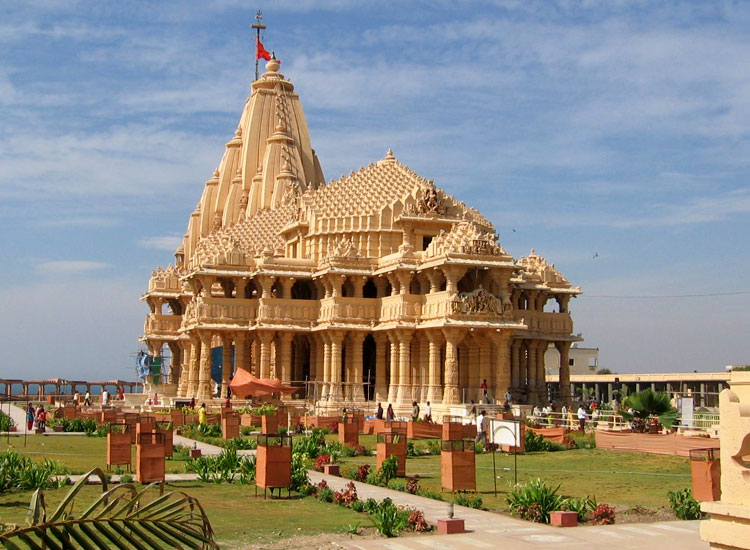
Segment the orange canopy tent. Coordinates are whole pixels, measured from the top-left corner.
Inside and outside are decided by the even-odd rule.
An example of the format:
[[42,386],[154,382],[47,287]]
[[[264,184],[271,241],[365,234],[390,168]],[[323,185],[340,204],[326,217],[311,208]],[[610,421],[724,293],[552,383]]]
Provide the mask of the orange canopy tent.
[[276,379],[261,379],[242,369],[237,369],[229,386],[233,395],[242,398],[246,398],[250,396],[262,396],[277,393],[292,393],[300,389],[281,384],[280,380]]

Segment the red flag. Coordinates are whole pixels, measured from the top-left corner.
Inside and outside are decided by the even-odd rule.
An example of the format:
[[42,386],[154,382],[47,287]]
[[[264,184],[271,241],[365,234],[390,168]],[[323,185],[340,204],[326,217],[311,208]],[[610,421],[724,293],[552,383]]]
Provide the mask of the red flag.
[[266,50],[258,37],[257,40],[256,55],[256,59],[264,59],[270,61],[271,57],[270,53]]

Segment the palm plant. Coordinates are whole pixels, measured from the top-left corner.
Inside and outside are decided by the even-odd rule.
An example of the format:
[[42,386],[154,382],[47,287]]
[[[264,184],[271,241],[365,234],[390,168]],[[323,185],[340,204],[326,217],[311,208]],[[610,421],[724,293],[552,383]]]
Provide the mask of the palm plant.
[[677,416],[677,409],[673,408],[667,393],[655,392],[650,388],[646,389],[628,396],[625,401],[625,406],[630,408],[633,412],[621,412],[622,416],[629,421],[637,418],[644,421],[651,417],[658,417],[660,425],[671,428]]
[[[0,535],[0,546],[12,550],[54,548],[77,550],[122,549],[163,550],[175,548],[214,550],[219,548],[213,539],[213,531],[204,510],[196,499],[182,492],[161,493],[149,502],[145,502],[146,495],[162,485],[154,482],[139,491],[134,484],[121,484],[108,490],[105,472],[97,468],[89,472],[76,483],[53,513],[48,518],[42,489],[36,490],[32,497],[27,527],[14,526]],[[100,478],[103,491],[99,498],[77,517],[73,517],[72,510],[76,496],[92,475]]]

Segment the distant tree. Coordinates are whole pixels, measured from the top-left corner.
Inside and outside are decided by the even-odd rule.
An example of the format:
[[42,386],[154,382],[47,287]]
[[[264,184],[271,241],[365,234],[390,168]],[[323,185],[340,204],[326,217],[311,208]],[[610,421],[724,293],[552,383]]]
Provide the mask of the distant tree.
[[598,369],[596,372],[597,375],[602,375],[617,374],[617,373],[607,368],[600,368],[602,369]]

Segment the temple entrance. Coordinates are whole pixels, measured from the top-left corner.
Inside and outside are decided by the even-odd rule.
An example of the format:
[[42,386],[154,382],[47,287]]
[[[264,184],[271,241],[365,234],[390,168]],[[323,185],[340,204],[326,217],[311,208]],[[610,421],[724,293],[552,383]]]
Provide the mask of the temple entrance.
[[376,355],[376,343],[372,335],[368,334],[364,340],[363,344],[362,379],[364,383],[364,394],[367,401],[374,400],[375,396]]

